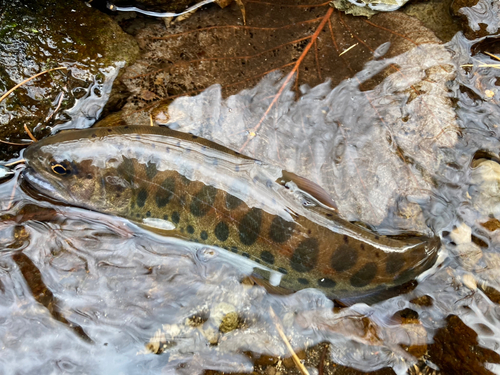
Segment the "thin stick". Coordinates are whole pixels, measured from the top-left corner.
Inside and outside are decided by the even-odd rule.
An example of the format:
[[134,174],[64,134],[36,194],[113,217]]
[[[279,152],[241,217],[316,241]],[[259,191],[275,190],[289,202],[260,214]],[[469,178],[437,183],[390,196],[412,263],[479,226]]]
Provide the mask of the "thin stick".
[[293,69],[289,72],[284,81],[282,85],[275,96],[273,100],[266,110],[262,117],[258,123],[254,128],[249,131],[247,139],[239,150],[240,153],[245,149],[247,145],[257,134],[257,132],[273,107],[278,101],[286,87],[288,83],[294,76],[297,71],[297,74],[301,64],[327,22],[330,18],[333,11],[333,7],[330,7],[323,18],[321,22],[316,30],[310,38],[310,41],[294,65]]
[[269,308],[270,314],[275,324],[277,330],[292,356],[292,358],[294,362],[297,367],[301,372],[304,375],[310,375],[308,371],[302,363],[294,351],[282,328],[281,329],[281,324],[272,307]]
[[11,163],[6,164],[3,166],[7,167],[10,167],[17,164],[24,163],[25,163],[26,160],[24,159],[20,159],[22,160],[15,161]]
[[4,210],[10,210],[12,207],[18,182],[18,179],[15,179],[14,184],[9,201],[7,208]]
[[154,126],[153,117],[152,119],[152,115],[150,112],[150,126],[153,127]]
[[324,365],[327,349],[328,351],[328,344],[326,344],[322,353],[320,359],[318,370],[318,375],[324,375]]
[[488,52],[483,52],[490,56],[494,58],[495,58],[495,59],[500,61],[500,57],[497,56]]
[[353,45],[346,49],[338,55],[340,56],[346,53],[350,50],[358,45],[360,43],[357,43]]
[[59,68],[55,68],[44,71],[33,76],[27,79],[16,85],[5,93],[1,98],[0,96],[0,102],[1,102],[11,93],[19,87],[23,85],[33,79],[39,76],[55,70],[68,69],[65,67],[57,67]]
[[24,124],[24,128],[29,137],[34,141],[32,142],[37,142],[37,140],[33,135],[29,129],[26,124]]
[[33,142],[27,143],[17,143],[5,141],[0,139],[0,143],[9,144],[9,145],[22,146],[26,146],[32,143]]
[[60,97],[58,104],[54,111],[46,118],[45,122],[49,121],[56,112],[57,114],[57,112],[61,105],[64,97],[64,92],[63,92]]

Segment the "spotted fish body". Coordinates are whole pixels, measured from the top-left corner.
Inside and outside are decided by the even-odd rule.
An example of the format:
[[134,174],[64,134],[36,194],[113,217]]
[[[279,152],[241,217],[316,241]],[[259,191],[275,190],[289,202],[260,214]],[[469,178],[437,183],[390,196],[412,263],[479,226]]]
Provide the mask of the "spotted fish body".
[[172,234],[194,241],[223,248],[248,258],[282,274],[280,286],[288,289],[297,290],[309,287],[319,288],[332,298],[347,298],[364,295],[402,284],[413,279],[435,263],[440,242],[438,238],[415,236],[399,239],[377,235],[361,227],[344,220],[332,210],[298,190],[281,169],[246,157],[206,140],[165,128],[135,127],[100,128],[62,133],[31,145],[25,152],[27,166],[24,177],[33,187],[54,198],[71,204],[110,214],[118,215],[145,225],[171,230]]

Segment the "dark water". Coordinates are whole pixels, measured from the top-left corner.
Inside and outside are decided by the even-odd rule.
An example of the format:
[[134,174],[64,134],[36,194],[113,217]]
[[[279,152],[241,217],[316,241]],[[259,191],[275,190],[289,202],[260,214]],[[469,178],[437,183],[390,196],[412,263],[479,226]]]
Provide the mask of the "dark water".
[[[492,290],[500,290],[500,237],[495,229],[500,227],[500,174],[495,174],[500,148],[500,115],[496,82],[500,69],[481,67],[482,63],[494,64],[496,59],[475,50],[487,50],[489,40],[471,42],[459,34],[447,45],[424,45],[395,58],[371,62],[362,72],[332,89],[328,82],[313,88],[303,87],[301,100],[280,102],[279,116],[265,124],[245,152],[305,176],[321,184],[333,194],[344,217],[365,222],[383,233],[398,233],[401,229],[432,232],[442,236],[441,264],[419,280],[418,286],[410,292],[370,306],[362,302],[347,308],[333,310],[334,303],[312,288],[287,296],[278,296],[240,282],[252,269],[251,265],[218,249],[158,236],[122,220],[50,202],[23,187],[19,172],[0,186],[0,374],[48,373],[125,374],[167,373],[194,374],[209,370],[252,372],[252,362],[245,352],[275,356],[290,355],[278,332],[280,324],[296,351],[323,342],[331,342],[331,359],[336,363],[366,371],[389,367],[401,375],[416,361],[403,347],[429,344],[450,313],[457,316],[477,333],[479,346],[500,353],[500,307],[492,299]],[[279,77],[269,76],[255,87],[224,100],[216,86],[195,97],[178,99],[169,107],[169,125],[216,141],[239,150],[249,137],[248,124],[262,116],[271,95],[279,89]],[[359,84],[382,72],[393,63],[401,69],[370,90],[360,90]],[[418,313],[418,322],[401,325],[393,316],[406,308]],[[415,304],[415,297],[429,296],[433,301],[431,306]],[[415,96],[410,89],[418,84],[421,93]],[[366,333],[366,317],[372,326],[372,334]],[[272,318],[271,310],[279,317],[279,326]],[[429,368],[440,366],[428,360]]]

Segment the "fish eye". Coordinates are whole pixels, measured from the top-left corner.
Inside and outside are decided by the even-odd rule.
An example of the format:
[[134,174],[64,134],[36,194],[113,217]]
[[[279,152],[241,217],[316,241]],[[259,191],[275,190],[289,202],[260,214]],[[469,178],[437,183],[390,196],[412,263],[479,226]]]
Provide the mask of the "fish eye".
[[54,173],[58,175],[66,175],[70,173],[69,169],[65,168],[62,164],[58,163],[51,163],[51,168]]

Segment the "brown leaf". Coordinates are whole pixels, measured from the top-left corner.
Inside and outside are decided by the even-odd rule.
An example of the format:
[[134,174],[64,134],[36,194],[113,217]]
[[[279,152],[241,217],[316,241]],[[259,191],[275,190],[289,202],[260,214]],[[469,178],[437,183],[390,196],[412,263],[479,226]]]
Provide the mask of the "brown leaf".
[[[127,106],[129,123],[136,124],[148,119],[147,112],[156,106],[156,120],[209,139],[307,178],[325,188],[335,199],[342,214],[350,220],[359,220],[376,225],[383,223],[387,229],[400,228],[427,231],[419,205],[427,199],[436,173],[441,164],[436,161],[441,148],[452,146],[456,140],[457,129],[445,83],[454,75],[450,54],[431,33],[417,21],[401,13],[379,14],[369,20],[344,15],[325,5],[279,5],[261,2],[247,2],[249,27],[238,25],[236,8],[203,14],[170,32],[155,25],[139,36],[141,47],[147,51],[142,59],[127,71],[125,77],[130,90],[137,93],[146,88],[162,99],[147,104],[137,96]],[[178,97],[203,91],[196,97]],[[303,95],[295,102],[299,86]],[[160,104],[179,98],[167,107]],[[270,72],[276,73],[262,80]]]
[[[385,57],[396,56],[419,44],[438,41],[434,34],[424,27],[415,19],[398,12],[378,14],[370,20],[349,16],[331,8],[327,2],[315,5],[286,1],[265,2],[252,0],[245,3],[248,26],[243,26],[240,8],[235,4],[222,10],[217,7],[198,12],[185,21],[167,29],[160,23],[148,27],[138,35],[139,46],[145,51],[141,59],[126,72],[124,80],[130,90],[138,95],[142,89],[146,89],[157,94],[159,102],[180,96],[198,93],[216,83],[221,85],[225,96],[239,92],[243,88],[254,86],[264,75],[277,70],[287,73],[297,72],[298,78],[295,82],[295,91],[302,84],[314,86],[328,79],[335,85],[362,69],[365,63],[373,58],[373,54],[382,43],[391,42]],[[134,104],[128,109],[151,108],[150,103],[146,104],[138,96],[131,99]]]

